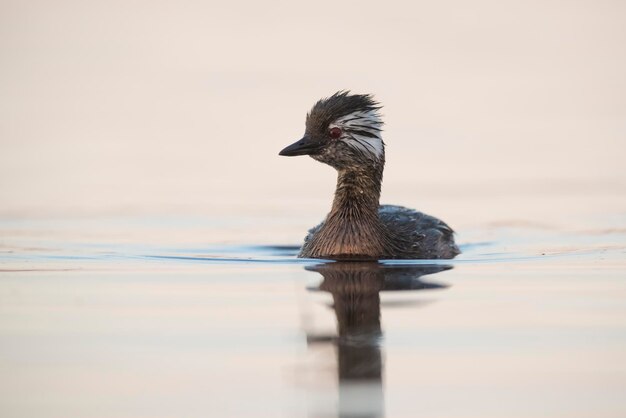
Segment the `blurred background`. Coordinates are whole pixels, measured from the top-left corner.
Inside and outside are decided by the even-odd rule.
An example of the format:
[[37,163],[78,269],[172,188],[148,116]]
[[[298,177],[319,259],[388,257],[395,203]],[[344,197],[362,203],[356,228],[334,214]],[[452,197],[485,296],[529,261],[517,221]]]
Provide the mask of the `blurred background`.
[[[626,2],[617,0],[280,1],[0,0],[0,372],[0,416],[15,417],[342,417],[581,417],[624,418],[626,377],[626,273]],[[444,220],[454,228],[463,253],[448,265],[424,270],[424,260],[382,263],[362,269],[295,259],[306,230],[320,221],[330,208],[337,173],[311,159],[278,157],[280,149],[302,137],[306,113],[317,100],[342,89],[373,94],[384,105],[386,161],[382,201],[420,209]],[[395,276],[396,291],[381,285]]]
[[625,207],[626,173],[623,162],[626,145],[626,3],[619,1],[490,1],[390,2],[346,1],[285,2],[107,1],[0,1],[0,217],[144,215],[148,214],[284,214],[299,210],[309,223],[321,218],[330,204],[336,173],[307,158],[278,158],[277,151],[303,134],[305,114],[316,100],[341,89],[374,94],[384,106],[387,159],[382,201],[418,207],[436,213],[456,225],[498,219],[499,205],[505,205],[508,218],[534,211],[542,218],[547,208],[524,204],[528,195],[562,200],[554,219],[567,214],[569,206],[596,211]]

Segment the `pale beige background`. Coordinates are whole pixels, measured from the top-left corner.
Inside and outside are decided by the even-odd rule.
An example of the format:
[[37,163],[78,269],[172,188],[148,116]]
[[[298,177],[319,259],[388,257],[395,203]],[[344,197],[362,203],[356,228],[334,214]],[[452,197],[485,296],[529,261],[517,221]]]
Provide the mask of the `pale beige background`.
[[626,139],[626,3],[621,1],[447,1],[429,2],[373,1],[245,2],[167,1],[0,1],[0,216],[32,216],[46,214],[170,213],[271,210],[289,199],[312,200],[314,205],[328,206],[335,173],[311,160],[278,158],[277,152],[302,134],[305,114],[314,101],[339,89],[374,93],[385,106],[388,165],[383,193],[387,200],[445,210],[451,206],[438,200],[463,202],[463,196],[577,193],[613,195],[626,190],[626,171],[623,164]]
[[[298,417],[336,414],[338,363],[332,331],[336,321],[330,294],[308,291],[322,279],[273,246],[301,244],[305,231],[326,214],[334,185],[334,172],[307,158],[278,158],[278,151],[302,135],[305,115],[315,100],[340,89],[374,93],[385,106],[388,167],[383,192],[384,201],[420,208],[453,225],[463,249],[454,269],[425,278],[450,287],[441,291],[385,292],[381,297],[383,376],[379,390],[387,417],[624,417],[626,298],[624,263],[626,204],[626,1],[335,1],[281,2],[0,0],[0,271],[0,415],[10,417]],[[331,336],[326,345],[307,343],[307,336]]]

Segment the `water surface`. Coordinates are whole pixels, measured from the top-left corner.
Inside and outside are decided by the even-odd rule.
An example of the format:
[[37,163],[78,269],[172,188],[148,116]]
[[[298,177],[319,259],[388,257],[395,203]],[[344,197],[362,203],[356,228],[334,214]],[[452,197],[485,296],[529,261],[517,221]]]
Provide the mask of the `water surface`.
[[[476,227],[458,231],[463,254],[453,261],[404,260],[375,263],[341,263],[296,259],[297,243],[253,244],[216,242],[189,232],[230,222],[210,217],[111,217],[96,219],[6,219],[1,223],[0,330],[0,409],[10,417],[262,416],[273,417],[404,417],[427,416],[466,417],[619,417],[626,413],[623,395],[626,385],[626,295],[624,230],[598,226],[597,230],[565,231],[514,223]],[[241,217],[242,226],[252,222]]]

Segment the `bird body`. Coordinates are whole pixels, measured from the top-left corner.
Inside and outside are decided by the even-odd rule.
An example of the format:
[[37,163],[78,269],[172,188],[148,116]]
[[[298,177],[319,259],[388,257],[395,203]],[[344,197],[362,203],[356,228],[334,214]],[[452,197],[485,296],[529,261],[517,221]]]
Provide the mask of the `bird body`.
[[381,134],[383,123],[378,112],[381,107],[370,95],[352,95],[347,92],[339,92],[330,97],[318,101],[307,116],[305,134],[302,139],[282,150],[279,154],[287,156],[307,155],[336,169],[338,173],[337,186],[331,210],[323,222],[310,230],[301,249],[299,257],[346,260],[407,259],[423,259],[452,258],[460,252],[454,241],[453,230],[443,222],[431,216],[401,206],[379,205],[383,171],[385,162],[384,145]]
[[354,226],[359,223],[345,222],[339,222],[334,226],[326,226],[328,219],[335,220],[331,217],[309,230],[298,257],[311,258],[328,258],[344,260],[399,259],[449,259],[455,257],[460,252],[453,239],[453,230],[441,220],[426,214],[405,207],[393,205],[381,205],[378,209],[378,225],[370,225],[360,228]]

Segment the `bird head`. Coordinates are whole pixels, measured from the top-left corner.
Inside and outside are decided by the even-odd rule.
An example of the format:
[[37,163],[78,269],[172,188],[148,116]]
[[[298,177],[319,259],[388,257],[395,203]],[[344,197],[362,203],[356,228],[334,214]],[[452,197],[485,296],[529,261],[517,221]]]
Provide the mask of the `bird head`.
[[354,167],[360,167],[384,163],[384,144],[381,134],[383,124],[379,111],[382,107],[369,95],[352,94],[348,91],[340,91],[327,98],[319,100],[307,115],[305,132],[304,137],[280,151],[279,155],[288,156],[308,155],[339,170]]

